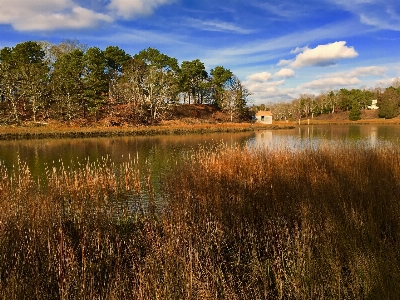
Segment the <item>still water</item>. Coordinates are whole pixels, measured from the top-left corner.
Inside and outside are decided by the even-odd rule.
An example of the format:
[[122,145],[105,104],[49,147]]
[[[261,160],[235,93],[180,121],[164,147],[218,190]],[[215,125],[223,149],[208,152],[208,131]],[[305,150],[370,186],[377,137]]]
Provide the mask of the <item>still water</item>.
[[378,147],[383,143],[399,144],[400,138],[400,126],[372,125],[316,125],[312,126],[302,126],[287,130],[264,130],[242,133],[196,134],[174,136],[124,137],[96,138],[68,139],[51,139],[29,140],[0,141],[0,162],[10,170],[18,164],[18,160],[27,163],[33,176],[43,176],[46,166],[58,166],[63,162],[64,166],[73,166],[88,161],[93,162],[107,155],[116,164],[125,161],[130,157],[138,160],[140,164],[146,164],[156,174],[176,158],[180,157],[184,152],[201,147],[208,147],[222,142],[229,145],[250,146],[264,146],[275,147],[295,145],[301,145],[306,146],[321,143],[336,143],[342,141],[352,143],[364,143],[373,147]]

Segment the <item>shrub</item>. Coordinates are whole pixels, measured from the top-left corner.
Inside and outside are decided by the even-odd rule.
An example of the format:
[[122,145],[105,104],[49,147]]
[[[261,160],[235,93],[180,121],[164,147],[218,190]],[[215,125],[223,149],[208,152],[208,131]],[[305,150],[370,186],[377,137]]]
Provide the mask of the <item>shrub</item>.
[[361,118],[361,111],[358,104],[354,105],[353,105],[350,111],[349,118],[349,120],[354,121],[360,120]]

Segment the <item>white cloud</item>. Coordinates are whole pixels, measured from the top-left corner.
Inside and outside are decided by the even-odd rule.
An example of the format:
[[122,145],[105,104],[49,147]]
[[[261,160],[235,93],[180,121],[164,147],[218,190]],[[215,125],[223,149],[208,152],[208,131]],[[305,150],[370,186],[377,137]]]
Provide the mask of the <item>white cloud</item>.
[[283,66],[288,65],[293,62],[293,60],[289,60],[281,59],[277,64],[277,66]]
[[[224,47],[210,49],[207,44],[200,48],[198,44],[196,49],[204,62],[210,65],[226,65],[235,66],[235,71],[239,67],[247,64],[265,64],[266,61],[276,60],[277,61],[282,58],[282,53],[288,49],[295,49],[297,45],[305,45],[329,37],[332,39],[340,40],[350,36],[361,35],[367,31],[366,26],[360,26],[359,22],[351,20],[341,23],[336,23],[304,31],[297,31],[278,37],[266,39],[253,39],[244,42],[240,40],[235,46]],[[282,67],[290,64],[294,60],[287,60],[283,59],[276,65]],[[348,30],[352,28],[355,30]]]
[[285,102],[293,100],[294,96],[296,93],[295,89],[291,88],[270,88],[270,89],[262,91],[258,91],[252,94],[252,96],[255,100],[255,104],[259,104],[264,103],[264,104],[274,102]]
[[149,30],[128,29],[120,27],[116,27],[117,29],[115,33],[111,33],[100,37],[89,37],[85,39],[91,41],[95,44],[99,44],[99,42],[109,45],[110,44],[117,44],[122,46],[127,52],[133,44],[133,51],[137,51],[137,45],[142,43],[143,47],[148,47],[149,40],[152,41],[156,41],[156,43],[168,46],[174,46],[178,45],[184,48],[192,46],[192,44],[188,44],[184,42],[182,37],[167,33]]
[[279,77],[289,78],[294,76],[294,71],[292,69],[284,68],[274,74],[274,76]]
[[306,47],[303,47],[299,48],[301,47],[296,47],[296,48],[291,50],[290,53],[295,54],[303,52],[308,49],[308,46],[304,46]]
[[354,77],[355,78],[334,77],[330,77],[328,78],[324,78],[315,80],[302,85],[303,88],[320,89],[333,89],[338,86],[348,86],[360,84],[361,82],[358,78]]
[[270,102],[279,102],[291,100],[294,97],[290,96],[296,91],[292,88],[281,88],[285,83],[284,79],[279,81],[257,82],[244,82],[245,86],[251,93],[252,97],[255,101],[255,104],[258,104]]
[[[346,86],[354,86],[362,84],[362,83],[359,77],[376,76],[385,76],[385,72],[388,70],[386,67],[372,66],[364,67],[355,68],[351,70],[343,72],[339,72],[328,74],[320,78],[307,83],[301,86],[303,88],[308,88],[312,89],[325,90],[338,88]],[[383,79],[382,82],[386,82],[386,79]]]
[[375,86],[387,88],[386,87],[392,86],[396,78],[384,78],[386,79],[382,79],[375,81]]
[[[256,40],[244,44],[241,42],[236,46],[217,50],[221,57],[225,56],[229,56],[235,59],[239,56],[246,55],[252,56],[267,52],[268,51],[275,51],[287,48],[292,48],[298,45],[306,44],[321,39],[326,39],[327,36],[333,39],[343,39],[343,37],[358,35],[366,31],[366,28],[360,28],[357,23],[352,22],[347,22],[331,24],[321,27],[315,28],[310,30],[293,32],[279,37],[263,40]],[[355,28],[350,32],[349,28]]]
[[265,10],[268,15],[268,19],[289,20],[299,19],[314,14],[318,9],[318,5],[312,2],[308,3],[305,1],[291,1],[282,0],[278,1],[248,1],[249,4],[261,9]]
[[287,9],[283,3],[279,4],[276,3],[272,4],[265,2],[267,3],[258,3],[254,4],[254,5],[263,9],[275,15],[286,18],[292,18],[297,16],[299,12],[297,11],[299,10],[291,9]]
[[388,19],[383,19],[375,16],[363,14],[361,14],[360,17],[360,22],[365,24],[368,25],[376,27],[380,29],[385,29],[397,31],[400,31],[400,25],[398,20],[394,20],[390,18]]
[[0,24],[10,24],[15,29],[21,31],[46,30],[67,29],[77,29],[95,27],[104,22],[110,23],[115,21],[119,17],[127,19],[150,14],[159,6],[172,3],[176,0],[111,0],[105,11],[100,12],[86,7],[82,7],[76,0],[1,0],[0,5]]
[[39,0],[35,1],[23,0],[2,0],[0,14],[0,24],[11,24],[17,30],[23,31],[40,30],[51,30],[63,28],[73,28],[71,29],[94,27],[103,22],[112,22],[113,20],[110,16],[81,7],[70,0]]
[[176,0],[111,0],[111,2],[108,6],[109,9],[115,13],[118,17],[122,17],[128,19],[136,17],[142,15],[148,15],[152,13],[157,7],[163,5],[172,3]]
[[285,84],[285,82],[284,80],[279,80],[281,81],[260,82],[246,82],[244,83],[247,89],[248,88],[252,93],[259,92],[263,92],[270,91],[268,92],[276,91],[277,87]]
[[232,32],[242,34],[248,34],[254,32],[253,30],[244,29],[232,23],[225,22],[217,20],[202,20],[190,18],[187,18],[186,21],[187,25],[191,27],[199,29],[205,31],[228,32]]
[[350,77],[356,77],[361,76],[359,77],[367,76],[371,75],[380,76],[384,75],[388,68],[384,67],[374,66],[371,66],[367,67],[362,67],[356,68],[347,73],[347,76]]
[[393,7],[396,7],[398,11],[398,1],[393,0],[391,1],[383,0],[385,1],[365,0],[354,1],[342,0],[329,0],[332,2],[342,7],[348,11],[359,17],[360,22],[367,25],[372,26],[378,29],[387,29],[391,30],[400,31],[400,16]]
[[251,75],[247,77],[247,81],[250,82],[265,82],[272,78],[272,74],[268,72],[262,72],[260,73],[256,73]]
[[99,23],[104,22],[112,22],[112,18],[106,15],[94,12],[90,10],[80,7],[73,7],[69,13],[65,14],[53,13],[55,14],[46,15],[40,14],[30,19],[26,19],[23,21],[16,24],[15,28],[18,30],[22,30],[26,31],[33,30],[51,30],[63,28],[77,29],[84,28],[96,27]]
[[335,64],[335,61],[341,59],[347,59],[356,57],[358,54],[353,47],[349,47],[345,46],[346,42],[345,41],[341,41],[324,45],[320,45],[315,48],[311,49],[307,47],[303,52],[297,55],[295,60],[289,65],[296,68],[315,65],[320,66],[325,66]]
[[261,103],[267,101],[287,101],[293,98],[289,95],[294,93],[294,88],[282,88],[285,84],[285,79],[277,80],[272,80],[275,78],[288,78],[294,76],[294,71],[290,69],[284,68],[273,74],[266,72],[255,73],[246,77],[247,81],[242,82],[251,93],[252,97],[256,103]]
[[373,66],[369,66],[367,67],[360,67],[352,69],[348,71],[332,73],[327,76],[328,75],[322,76],[325,77],[338,77],[349,78],[355,77],[376,76],[384,76],[386,71],[389,69],[385,67]]

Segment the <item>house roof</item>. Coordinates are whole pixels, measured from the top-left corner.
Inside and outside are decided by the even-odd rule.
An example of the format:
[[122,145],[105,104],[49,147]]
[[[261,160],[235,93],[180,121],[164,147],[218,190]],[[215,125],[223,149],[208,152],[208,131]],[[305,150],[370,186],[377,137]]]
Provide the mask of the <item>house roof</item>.
[[272,112],[270,111],[258,111],[256,114],[256,116],[272,116]]

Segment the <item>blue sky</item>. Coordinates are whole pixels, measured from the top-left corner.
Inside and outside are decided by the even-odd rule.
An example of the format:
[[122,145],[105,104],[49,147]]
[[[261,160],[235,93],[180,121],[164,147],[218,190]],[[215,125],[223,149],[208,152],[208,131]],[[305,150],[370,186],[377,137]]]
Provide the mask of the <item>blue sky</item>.
[[299,0],[258,1],[250,0],[49,0],[0,0],[0,48],[15,46],[18,42],[47,40],[56,44],[66,39],[76,39],[85,44],[103,49],[108,46],[118,46],[132,55],[148,47],[153,47],[170,56],[177,58],[179,62],[186,60],[200,59],[208,70],[220,64],[238,76],[249,90],[255,104],[290,100],[304,93],[318,94],[328,90],[344,88],[361,88],[388,87],[400,74],[400,0],[321,0],[317,1]]

